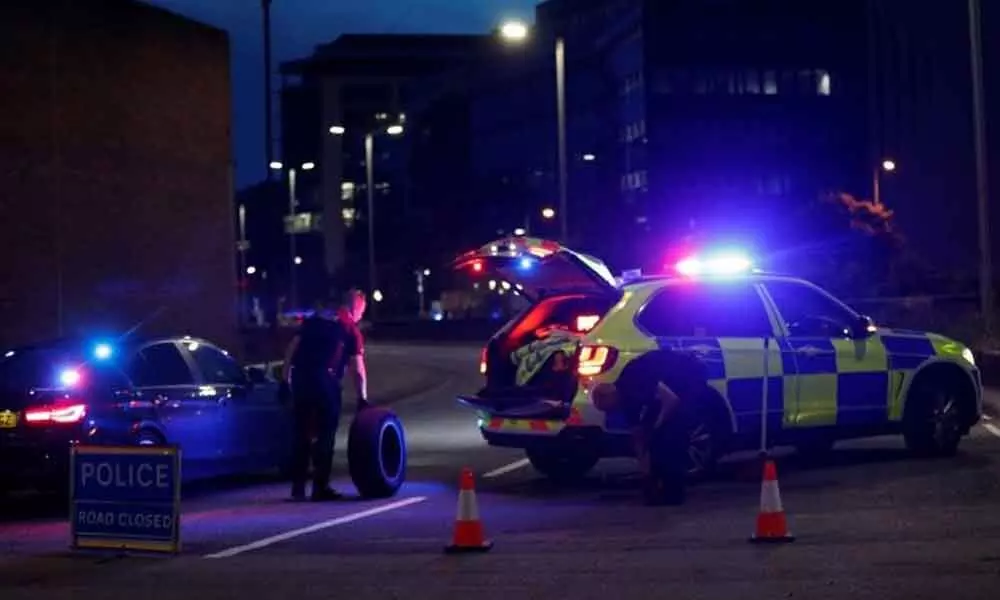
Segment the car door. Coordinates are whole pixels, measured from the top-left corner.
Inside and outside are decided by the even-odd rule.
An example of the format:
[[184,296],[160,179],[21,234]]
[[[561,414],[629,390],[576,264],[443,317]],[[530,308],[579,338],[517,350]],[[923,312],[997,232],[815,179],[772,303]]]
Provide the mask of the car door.
[[200,374],[202,384],[216,392],[220,402],[221,427],[220,436],[225,442],[225,462],[237,468],[259,467],[269,463],[273,465],[279,447],[286,442],[279,434],[283,416],[278,400],[277,389],[264,383],[251,383],[246,373],[236,361],[224,351],[209,344],[188,345],[188,350]]
[[160,341],[140,347],[127,362],[126,371],[136,388],[140,398],[152,403],[154,412],[168,443],[180,445],[185,475],[203,476],[210,473],[212,464],[218,452],[218,443],[213,434],[214,424],[218,417],[214,401],[202,395],[191,367],[174,341]]
[[764,282],[764,288],[776,311],[782,331],[782,359],[786,369],[796,373],[797,408],[789,426],[793,427],[866,426],[878,425],[886,421],[889,384],[887,354],[878,336],[857,337],[854,333],[855,325],[862,317],[825,291],[809,283],[788,279],[775,279]]
[[[710,386],[726,400],[738,431],[745,433],[759,431],[764,398],[764,377],[766,368],[769,424],[772,431],[781,426],[784,414],[784,390],[779,350],[773,337],[774,329],[763,298],[755,284],[748,280],[727,280],[723,281],[675,281],[654,294],[637,316],[637,325],[655,338],[659,347],[693,355],[704,365]],[[764,340],[768,340],[769,356],[765,366]]]

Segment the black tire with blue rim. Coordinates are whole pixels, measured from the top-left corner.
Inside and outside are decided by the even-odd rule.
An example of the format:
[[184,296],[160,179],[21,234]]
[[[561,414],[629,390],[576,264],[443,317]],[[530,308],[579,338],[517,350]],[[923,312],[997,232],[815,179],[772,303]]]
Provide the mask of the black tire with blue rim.
[[405,481],[407,461],[407,453],[404,429],[398,417],[391,411],[382,407],[369,407],[357,413],[349,431],[348,448],[349,475],[362,498],[386,498],[394,496]]

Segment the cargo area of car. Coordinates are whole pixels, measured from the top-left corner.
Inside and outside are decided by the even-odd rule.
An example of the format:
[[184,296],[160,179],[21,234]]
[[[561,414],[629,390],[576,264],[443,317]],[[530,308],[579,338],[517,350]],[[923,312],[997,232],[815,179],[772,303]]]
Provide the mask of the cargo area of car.
[[580,294],[553,295],[536,303],[513,320],[492,339],[484,350],[483,362],[485,366],[486,384],[478,395],[485,397],[542,397],[570,402],[576,391],[578,380],[574,355],[569,364],[555,364],[565,358],[550,356],[540,370],[524,384],[518,386],[516,378],[519,364],[513,353],[534,343],[560,336],[570,342],[573,338],[582,339],[613,306],[617,299],[611,295]]

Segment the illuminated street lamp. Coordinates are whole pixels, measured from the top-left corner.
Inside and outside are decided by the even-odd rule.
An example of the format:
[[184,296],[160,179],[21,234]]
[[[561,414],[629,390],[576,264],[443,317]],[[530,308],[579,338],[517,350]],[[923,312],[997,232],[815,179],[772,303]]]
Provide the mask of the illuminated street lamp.
[[[374,138],[377,131],[367,131],[364,138],[367,193],[369,276],[369,290],[377,291],[377,278],[375,254],[374,207]],[[388,126],[383,130],[387,134],[394,137],[402,135],[405,130],[401,124],[405,119],[405,115],[400,114],[397,123]],[[328,128],[332,135],[342,136],[347,133],[347,129],[341,125],[335,125]]]
[[555,216],[555,210],[549,207],[547,207],[542,209],[541,214],[544,219],[549,220],[553,219]]
[[[563,36],[558,36],[555,42],[555,57],[557,112],[558,159],[559,171],[559,196],[560,236],[563,243],[567,243],[567,184],[568,174],[566,152],[566,84],[565,61],[565,42]],[[529,27],[521,21],[509,21],[502,24],[499,30],[501,38],[511,43],[521,44],[525,42],[529,36]]]
[[[287,168],[289,193],[288,204],[289,236],[289,260],[294,264],[290,270],[290,301],[293,309],[297,307],[297,275],[294,266],[301,263],[301,258],[297,256],[295,227],[296,209],[296,189],[297,177],[296,168]],[[315,162],[303,162],[298,168],[305,172],[315,169]],[[273,170],[279,171],[285,170],[282,161],[272,161],[269,166]]]
[[874,204],[879,205],[881,204],[881,177],[883,171],[889,173],[896,171],[897,166],[894,160],[888,159],[884,159],[879,166],[874,169],[873,178],[873,199]]

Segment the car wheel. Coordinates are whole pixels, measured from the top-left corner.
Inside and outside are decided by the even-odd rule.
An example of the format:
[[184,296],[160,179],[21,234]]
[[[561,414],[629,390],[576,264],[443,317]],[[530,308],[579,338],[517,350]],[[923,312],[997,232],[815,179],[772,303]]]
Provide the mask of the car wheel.
[[407,461],[405,436],[403,427],[397,416],[390,410],[379,407],[370,407],[359,411],[356,415],[349,431],[348,448],[348,458],[350,477],[362,498],[386,498],[395,495],[405,480]]
[[549,478],[558,481],[572,481],[582,479],[596,465],[600,458],[596,453],[563,449],[554,450],[550,449],[527,449],[526,453],[530,464],[539,472]]
[[946,457],[955,455],[963,435],[964,401],[956,388],[945,383],[929,379],[918,382],[916,388],[912,390],[906,406],[904,417],[904,439],[908,448],[919,456],[932,457]]
[[718,410],[711,410],[712,403],[698,403],[706,408],[692,411],[688,418],[688,441],[686,471],[688,477],[692,479],[704,479],[712,477],[717,471],[719,461],[725,452],[727,438],[721,415]]

